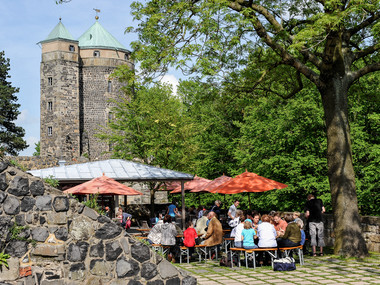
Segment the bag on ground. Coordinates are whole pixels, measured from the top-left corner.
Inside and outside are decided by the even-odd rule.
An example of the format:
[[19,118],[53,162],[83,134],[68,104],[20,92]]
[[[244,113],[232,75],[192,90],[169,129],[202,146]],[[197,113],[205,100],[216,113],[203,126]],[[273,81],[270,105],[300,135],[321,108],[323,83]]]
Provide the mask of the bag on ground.
[[296,267],[294,258],[290,257],[287,257],[283,258],[274,260],[273,265],[274,271],[289,271],[296,270]]

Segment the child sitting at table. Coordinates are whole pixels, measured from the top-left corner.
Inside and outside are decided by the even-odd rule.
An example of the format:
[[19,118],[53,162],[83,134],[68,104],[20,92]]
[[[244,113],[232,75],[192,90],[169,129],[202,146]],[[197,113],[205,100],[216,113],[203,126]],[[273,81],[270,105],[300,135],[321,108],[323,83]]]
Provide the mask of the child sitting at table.
[[256,236],[256,232],[255,231],[252,227],[252,220],[250,219],[246,219],[244,222],[244,228],[241,235],[242,235],[243,247],[245,249],[253,249],[258,247],[254,242],[254,237]]
[[194,248],[196,244],[196,239],[198,239],[197,233],[195,229],[194,230],[194,225],[191,220],[186,223],[186,229],[183,233],[184,238],[183,243],[189,250],[189,255],[190,259],[191,257],[194,252]]

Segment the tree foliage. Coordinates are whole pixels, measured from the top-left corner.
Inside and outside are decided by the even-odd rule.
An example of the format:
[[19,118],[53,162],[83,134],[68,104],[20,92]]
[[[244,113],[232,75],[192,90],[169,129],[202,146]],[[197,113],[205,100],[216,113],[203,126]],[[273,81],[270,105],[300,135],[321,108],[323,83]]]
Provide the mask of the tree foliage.
[[16,103],[17,99],[16,93],[18,92],[18,88],[13,87],[7,79],[11,77],[8,74],[10,67],[9,59],[6,59],[3,50],[0,53],[0,108],[1,112],[0,117],[0,157],[5,154],[16,155],[20,151],[28,147],[23,138],[25,134],[24,128],[16,126],[15,121],[20,113],[18,109],[20,105]]
[[[361,232],[358,211],[348,113],[348,91],[352,84],[364,75],[380,70],[378,52],[380,48],[379,39],[380,1],[343,0],[309,1],[300,0],[294,1],[207,0],[176,1],[151,0],[143,3],[136,2],[132,3],[134,18],[140,22],[136,30],[140,39],[133,45],[144,75],[148,75],[155,72],[166,72],[168,67],[172,66],[190,73],[197,72],[207,76],[218,76],[228,79],[228,74],[236,74],[242,79],[229,82],[242,92],[253,93],[259,88],[263,91],[280,94],[287,98],[292,97],[303,89],[304,78],[315,85],[321,96],[327,135],[327,174],[330,186],[335,224],[335,253],[347,256],[363,256],[368,253]],[[264,49],[262,64],[258,66],[254,55]],[[272,51],[267,52],[266,46]]]

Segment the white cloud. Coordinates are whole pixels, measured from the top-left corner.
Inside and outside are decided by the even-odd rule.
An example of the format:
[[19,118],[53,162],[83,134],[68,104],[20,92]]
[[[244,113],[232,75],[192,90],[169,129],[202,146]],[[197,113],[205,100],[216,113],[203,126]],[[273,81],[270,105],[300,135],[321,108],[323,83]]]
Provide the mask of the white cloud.
[[164,83],[171,84],[173,89],[173,94],[176,95],[177,95],[177,88],[179,84],[179,82],[177,78],[173,75],[169,74],[165,75],[159,80]]
[[32,156],[35,151],[35,143],[36,143],[40,140],[39,137],[30,136],[25,138],[26,141],[29,146],[28,148],[24,150],[19,153],[20,156]]

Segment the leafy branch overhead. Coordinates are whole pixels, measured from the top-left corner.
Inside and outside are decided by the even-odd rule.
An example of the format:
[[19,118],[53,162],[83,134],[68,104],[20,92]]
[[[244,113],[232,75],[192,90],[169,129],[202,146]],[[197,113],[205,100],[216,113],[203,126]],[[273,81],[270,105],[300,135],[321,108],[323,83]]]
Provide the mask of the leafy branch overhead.
[[127,30],[136,32],[140,39],[132,44],[135,59],[139,62],[141,75],[147,78],[164,73],[171,67],[181,70],[186,74],[193,74],[208,78],[212,81],[218,80],[229,90],[232,100],[272,93],[285,98],[293,97],[311,84],[315,86],[321,96],[327,140],[326,152],[327,162],[327,175],[330,186],[332,204],[335,220],[335,254],[361,257],[368,254],[360,227],[350,133],[348,103],[349,88],[361,78],[380,70],[379,50],[380,24],[380,1],[344,0],[303,0],[271,1],[233,0],[184,0],[176,1],[152,0],[141,3],[135,0],[132,5],[132,13],[138,24],[137,28]]

